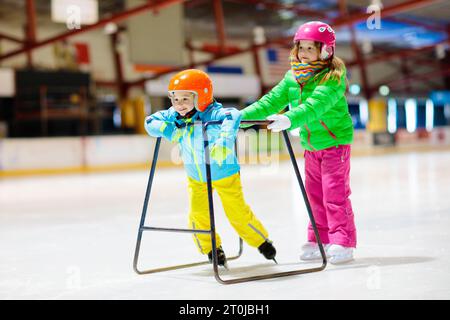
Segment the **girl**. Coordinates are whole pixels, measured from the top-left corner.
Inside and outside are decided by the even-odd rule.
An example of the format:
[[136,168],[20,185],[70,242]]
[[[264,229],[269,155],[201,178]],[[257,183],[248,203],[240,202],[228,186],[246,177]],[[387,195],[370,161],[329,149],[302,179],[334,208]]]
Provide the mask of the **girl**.
[[[335,56],[335,31],[328,25],[317,20],[301,25],[294,36],[294,46],[291,52],[291,68],[280,82],[265,96],[242,111],[242,120],[257,120],[265,119],[273,121],[267,128],[275,132],[300,128],[301,145],[305,150],[305,185],[322,242],[323,242],[330,262],[334,264],[347,262],[353,259],[353,250],[356,246],[356,232],[353,212],[350,200],[350,145],[353,140],[353,126],[345,96],[346,86],[346,69],[342,60]],[[308,241],[302,248],[301,260],[321,259],[320,252],[310,223],[308,229]],[[290,110],[282,114],[277,114],[289,104]]]

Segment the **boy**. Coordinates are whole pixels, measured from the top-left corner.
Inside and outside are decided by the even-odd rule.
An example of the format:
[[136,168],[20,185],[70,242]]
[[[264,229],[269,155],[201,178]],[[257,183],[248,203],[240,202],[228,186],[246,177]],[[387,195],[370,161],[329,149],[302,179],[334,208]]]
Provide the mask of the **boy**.
[[[221,125],[212,125],[208,127],[208,136],[210,147],[212,188],[218,192],[228,219],[241,238],[252,247],[257,247],[265,258],[275,260],[276,251],[268,237],[268,233],[261,223],[255,216],[244,200],[239,172],[240,168],[234,150],[234,144],[239,127],[240,119],[240,112],[233,108],[225,108],[213,99],[212,81],[207,74],[200,70],[189,69],[176,74],[170,81],[169,88],[169,96],[173,106],[167,110],[158,112],[146,118],[145,128],[149,135],[156,137],[162,137],[179,144],[181,155],[188,177],[188,187],[190,202],[189,224],[192,229],[210,229],[210,225],[203,143],[202,126],[192,125],[196,122],[205,122],[215,120],[223,121]],[[194,234],[193,238],[201,254],[207,254],[212,263],[212,248],[210,234]],[[216,233],[217,253],[219,265],[226,266],[226,257],[221,245],[220,237]]]

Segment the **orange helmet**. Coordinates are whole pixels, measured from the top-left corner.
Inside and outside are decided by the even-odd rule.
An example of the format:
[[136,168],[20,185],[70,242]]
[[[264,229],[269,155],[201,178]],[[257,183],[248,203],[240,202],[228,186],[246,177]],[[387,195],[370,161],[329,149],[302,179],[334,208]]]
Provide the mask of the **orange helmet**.
[[169,93],[169,97],[173,95],[175,91],[186,91],[194,93],[194,106],[198,111],[202,112],[206,109],[208,105],[212,103],[213,99],[213,93],[212,82],[209,76],[204,72],[200,70],[194,69],[190,69],[179,72],[171,78],[168,88]]

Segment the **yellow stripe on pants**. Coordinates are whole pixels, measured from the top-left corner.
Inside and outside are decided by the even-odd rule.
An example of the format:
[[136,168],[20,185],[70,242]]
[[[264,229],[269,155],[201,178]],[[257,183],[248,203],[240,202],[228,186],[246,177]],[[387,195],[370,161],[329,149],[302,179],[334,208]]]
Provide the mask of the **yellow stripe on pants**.
[[[217,191],[221,200],[226,216],[233,227],[242,239],[248,244],[253,247],[258,247],[267,239],[268,233],[261,223],[255,216],[245,201],[243,194],[239,172],[229,177],[211,182],[213,189]],[[190,200],[189,227],[196,229],[210,230],[209,208],[207,189],[207,184],[195,180],[188,177],[188,188]],[[199,250],[203,254],[208,254],[212,249],[210,234],[194,234],[193,238]],[[217,247],[221,246],[221,239],[216,231],[216,239]]]

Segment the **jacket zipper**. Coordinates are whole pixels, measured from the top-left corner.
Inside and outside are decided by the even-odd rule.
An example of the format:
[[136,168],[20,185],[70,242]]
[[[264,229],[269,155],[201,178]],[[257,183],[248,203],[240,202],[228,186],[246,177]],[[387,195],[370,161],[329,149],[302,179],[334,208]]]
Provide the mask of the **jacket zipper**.
[[323,126],[334,140],[338,139],[337,138],[334,133],[330,130],[322,120],[320,120],[321,125]]
[[315,151],[317,150],[312,146],[310,139],[311,137],[311,133],[310,130],[306,124],[304,126],[307,131],[308,135],[307,136],[307,142],[311,149]]
[[188,146],[192,153],[196,169],[200,179],[200,182],[203,182],[202,174],[199,166],[198,163],[195,150],[193,146],[192,147],[191,135],[194,131],[194,126],[192,126],[189,131],[188,134]]

